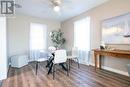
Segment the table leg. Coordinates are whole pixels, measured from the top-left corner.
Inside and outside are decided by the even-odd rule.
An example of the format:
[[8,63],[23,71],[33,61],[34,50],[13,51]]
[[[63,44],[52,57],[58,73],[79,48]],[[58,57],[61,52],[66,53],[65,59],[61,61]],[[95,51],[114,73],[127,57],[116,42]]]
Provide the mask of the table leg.
[[99,69],[101,69],[102,58],[100,54],[99,57]]
[[95,72],[97,68],[97,54],[94,53],[94,57],[95,63]]
[[38,62],[36,62],[36,74],[37,76],[38,66]]
[[53,62],[52,62],[50,68],[49,66],[48,76],[52,70],[53,64]]
[[49,59],[47,64],[46,67],[49,67],[54,59],[54,58],[50,59]]

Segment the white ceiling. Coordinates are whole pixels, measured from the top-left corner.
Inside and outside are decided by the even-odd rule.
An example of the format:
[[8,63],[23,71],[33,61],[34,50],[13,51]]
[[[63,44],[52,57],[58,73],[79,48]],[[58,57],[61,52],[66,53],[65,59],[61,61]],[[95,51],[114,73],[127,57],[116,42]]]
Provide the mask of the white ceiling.
[[21,6],[22,4],[22,8],[16,8],[16,14],[22,14],[29,15],[42,18],[51,19],[57,20],[59,21],[63,21],[75,16],[80,14],[88,10],[93,8],[106,2],[107,1],[109,0],[62,0],[61,9],[62,10],[58,13],[53,11],[52,6],[52,5],[49,0],[16,0],[16,3],[20,4]]

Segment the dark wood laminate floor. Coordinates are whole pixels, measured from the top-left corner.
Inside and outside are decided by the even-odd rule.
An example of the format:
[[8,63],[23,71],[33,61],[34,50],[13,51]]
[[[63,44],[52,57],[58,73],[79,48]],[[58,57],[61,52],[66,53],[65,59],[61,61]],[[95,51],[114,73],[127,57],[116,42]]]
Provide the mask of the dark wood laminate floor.
[[47,69],[45,67],[45,63],[40,63],[39,70],[38,69],[38,74],[36,77],[35,72],[35,67],[34,63],[30,63],[29,65],[25,66],[20,69],[12,68],[9,71],[9,75],[8,79],[4,80],[3,83],[2,87],[130,87],[130,78],[122,75],[118,74],[103,70],[98,70],[97,74],[94,70],[94,67],[82,65],[80,65],[80,69],[78,69],[76,64],[72,64],[69,77],[65,74],[67,73],[65,72],[61,69],[57,71],[56,72],[56,76],[55,80],[53,80],[52,75],[47,75]]

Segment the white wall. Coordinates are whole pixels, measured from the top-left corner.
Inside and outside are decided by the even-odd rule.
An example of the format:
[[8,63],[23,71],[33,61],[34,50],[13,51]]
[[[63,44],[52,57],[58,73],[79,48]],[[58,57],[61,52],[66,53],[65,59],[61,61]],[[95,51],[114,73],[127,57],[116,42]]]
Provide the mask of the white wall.
[[7,60],[6,47],[6,18],[4,17],[0,17],[0,80],[5,79],[6,79],[7,75]]
[[[36,23],[45,24],[47,25],[48,33],[49,35],[49,32],[53,30],[61,28],[60,27],[60,22],[54,20],[50,20],[38,18],[33,17],[24,15],[17,15],[12,18],[8,18],[8,32],[7,30],[8,34],[8,57],[10,57],[10,56],[24,53],[28,53],[29,51],[29,37],[30,23],[32,22]],[[48,35],[48,44],[47,44],[48,46],[52,45],[52,41],[51,43],[50,39]]]
[[[104,4],[90,10],[77,16],[63,22],[62,22],[61,26],[63,31],[64,31],[65,35],[66,40],[67,38],[65,46],[67,49],[71,49],[72,45],[73,47],[74,37],[74,24],[73,26],[74,21],[84,18],[88,16],[92,17],[91,18],[91,49],[98,48],[100,44],[101,38],[101,22],[105,19],[106,19],[120,15],[127,13],[129,13],[130,11],[130,0],[110,0],[110,1]],[[116,58],[112,58],[108,57],[110,58],[105,58],[103,61],[103,65],[111,68],[126,72],[127,71],[126,68],[126,64],[130,64],[130,60],[123,58],[124,59]],[[111,46],[119,49],[125,49],[130,50],[130,45],[113,45]],[[93,59],[92,57],[91,59]]]

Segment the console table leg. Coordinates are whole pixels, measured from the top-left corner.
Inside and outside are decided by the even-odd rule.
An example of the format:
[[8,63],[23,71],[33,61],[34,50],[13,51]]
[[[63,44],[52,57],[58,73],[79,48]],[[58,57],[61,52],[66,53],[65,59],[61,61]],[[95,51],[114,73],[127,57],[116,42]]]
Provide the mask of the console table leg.
[[98,55],[94,54],[95,66],[95,72],[97,68],[97,56]]
[[99,69],[101,69],[102,62],[102,58],[100,54],[99,56]]

